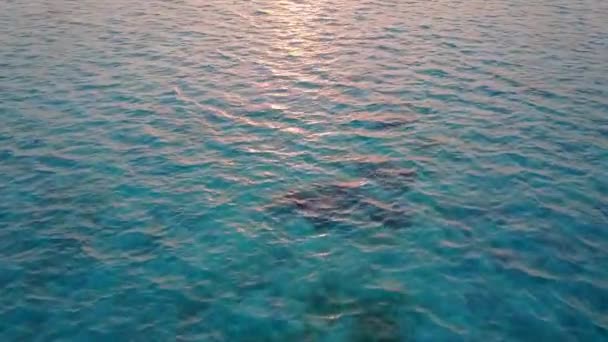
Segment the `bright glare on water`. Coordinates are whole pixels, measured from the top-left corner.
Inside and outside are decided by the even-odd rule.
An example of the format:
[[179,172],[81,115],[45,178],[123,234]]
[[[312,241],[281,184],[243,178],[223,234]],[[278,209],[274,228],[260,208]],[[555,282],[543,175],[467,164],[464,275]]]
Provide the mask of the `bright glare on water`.
[[0,341],[608,341],[608,0],[149,0],[0,0]]

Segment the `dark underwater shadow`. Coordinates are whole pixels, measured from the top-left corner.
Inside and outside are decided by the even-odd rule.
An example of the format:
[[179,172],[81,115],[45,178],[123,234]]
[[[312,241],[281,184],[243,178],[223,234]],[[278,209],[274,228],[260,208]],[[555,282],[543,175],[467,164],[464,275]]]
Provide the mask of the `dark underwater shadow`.
[[267,209],[268,214],[279,223],[294,217],[300,217],[309,222],[317,231],[340,230],[350,230],[358,227],[399,229],[410,227],[410,212],[405,205],[397,203],[387,203],[373,197],[371,192],[367,191],[367,186],[365,182],[352,183],[314,184],[303,190],[292,190],[276,199]]
[[318,340],[331,334],[335,331],[341,331],[343,336],[349,341],[405,341],[410,339],[413,334],[417,317],[412,309],[413,303],[412,298],[402,291],[369,286],[359,279],[346,279],[338,274],[333,273],[321,277],[319,281],[306,296],[300,299],[305,301],[306,306],[305,319],[307,340]]

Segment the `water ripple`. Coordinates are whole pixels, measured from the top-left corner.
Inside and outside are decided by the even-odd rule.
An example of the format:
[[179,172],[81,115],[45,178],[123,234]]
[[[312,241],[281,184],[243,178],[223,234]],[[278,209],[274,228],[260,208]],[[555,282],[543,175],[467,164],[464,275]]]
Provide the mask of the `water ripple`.
[[144,2],[55,0],[50,2],[14,0],[0,4],[0,339],[4,341],[57,340],[141,340],[144,335],[160,340],[224,341],[295,340],[359,341],[544,340],[604,341],[608,336],[608,253],[608,183],[605,176],[608,165],[608,42],[606,1],[504,1],[288,0]]

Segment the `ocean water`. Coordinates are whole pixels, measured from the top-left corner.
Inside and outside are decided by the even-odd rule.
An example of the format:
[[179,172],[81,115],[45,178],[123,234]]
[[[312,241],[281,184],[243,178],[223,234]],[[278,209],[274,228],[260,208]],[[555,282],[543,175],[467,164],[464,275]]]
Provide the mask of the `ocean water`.
[[608,1],[599,0],[434,0],[250,0],[100,1],[88,0],[2,0],[0,10],[0,341],[608,341]]

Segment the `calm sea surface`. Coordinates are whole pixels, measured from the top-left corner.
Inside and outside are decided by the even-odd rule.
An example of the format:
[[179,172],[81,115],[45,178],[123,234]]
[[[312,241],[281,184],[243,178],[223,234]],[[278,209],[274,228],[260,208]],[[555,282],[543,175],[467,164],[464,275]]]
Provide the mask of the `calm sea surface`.
[[608,0],[411,0],[183,0],[179,1],[1,0],[0,5],[0,341],[608,341]]

